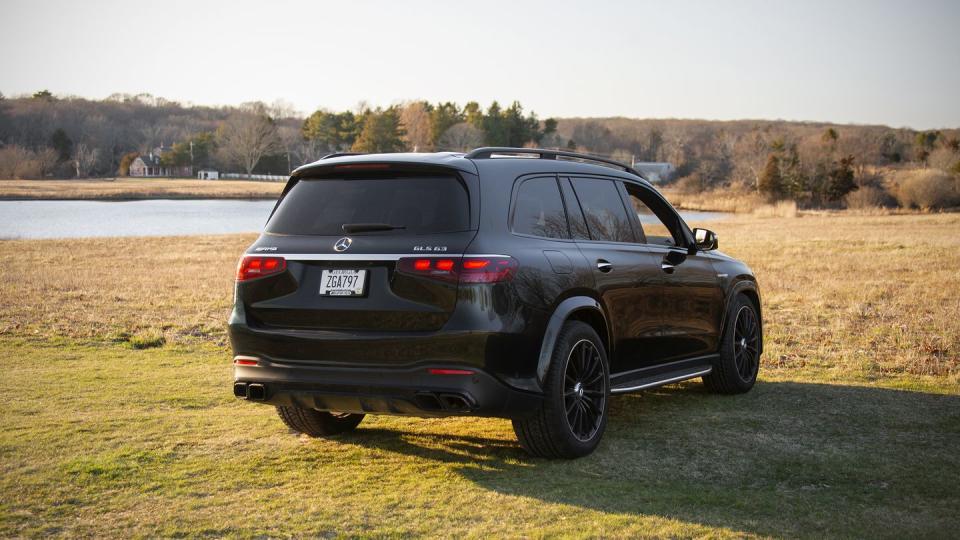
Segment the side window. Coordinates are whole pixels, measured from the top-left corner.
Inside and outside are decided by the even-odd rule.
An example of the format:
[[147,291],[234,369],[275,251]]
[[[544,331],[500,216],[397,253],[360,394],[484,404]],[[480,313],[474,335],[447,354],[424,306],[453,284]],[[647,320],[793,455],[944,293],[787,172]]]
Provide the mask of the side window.
[[595,240],[621,242],[635,242],[631,224],[618,189],[612,180],[584,178],[572,178],[571,181],[584,214],[591,239]]
[[[640,242],[651,244],[671,246],[680,245],[680,235],[674,215],[662,207],[662,203],[658,204],[654,197],[639,187],[627,185],[627,190],[631,204],[638,218],[642,230]],[[653,208],[659,208],[659,214],[653,210]]]
[[577,240],[590,240],[590,236],[582,210],[568,178],[561,178],[560,183],[562,193],[566,207],[572,237]]
[[513,232],[541,237],[567,239],[570,237],[562,198],[555,177],[541,177],[524,180],[520,186],[517,193],[513,216]]

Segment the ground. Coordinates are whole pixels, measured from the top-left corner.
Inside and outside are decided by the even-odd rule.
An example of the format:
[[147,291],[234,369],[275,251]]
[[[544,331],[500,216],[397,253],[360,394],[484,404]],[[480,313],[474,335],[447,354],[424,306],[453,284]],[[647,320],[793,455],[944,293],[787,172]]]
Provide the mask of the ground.
[[368,416],[355,433],[333,440],[315,440],[289,432],[269,407],[237,401],[231,395],[230,356],[223,337],[235,261],[252,236],[0,242],[4,271],[0,283],[0,351],[4,354],[0,393],[8,398],[0,417],[0,536],[408,536],[457,536],[951,537],[960,525],[960,363],[960,215],[860,217],[736,218],[704,224],[719,232],[721,249],[750,263],[761,282],[767,338],[760,383],[744,396],[713,396],[692,382],[612,399],[611,422],[596,453],[572,462],[528,458],[516,443],[508,421],[489,419],[416,419]]
[[284,186],[284,182],[224,180],[120,178],[116,179],[74,180],[0,180],[0,200],[27,200],[31,199],[56,200],[74,200],[79,199],[102,200],[169,199],[201,199],[206,198],[249,199],[277,199]]

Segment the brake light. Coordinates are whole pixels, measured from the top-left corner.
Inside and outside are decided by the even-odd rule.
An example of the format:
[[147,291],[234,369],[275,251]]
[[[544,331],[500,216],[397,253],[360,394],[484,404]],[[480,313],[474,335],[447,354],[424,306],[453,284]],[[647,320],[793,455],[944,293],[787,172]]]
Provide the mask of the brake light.
[[510,280],[517,269],[517,263],[512,257],[468,257],[454,259],[438,257],[411,258],[401,258],[398,262],[398,271],[403,273],[450,282],[469,283],[494,283]]
[[244,256],[238,263],[236,278],[237,281],[244,281],[260,277],[283,272],[286,268],[286,260],[282,257]]

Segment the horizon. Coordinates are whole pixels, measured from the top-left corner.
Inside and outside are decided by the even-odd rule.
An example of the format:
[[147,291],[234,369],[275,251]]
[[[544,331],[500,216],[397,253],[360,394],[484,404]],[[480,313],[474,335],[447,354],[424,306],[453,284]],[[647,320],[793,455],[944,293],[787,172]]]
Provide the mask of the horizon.
[[[286,1],[265,7],[249,2],[192,4],[178,0],[138,18],[116,0],[92,6],[55,1],[31,2],[15,0],[0,7],[0,46],[13,53],[0,57],[0,90],[16,95],[47,89],[58,95],[102,99],[114,93],[148,93],[185,104],[231,106],[250,101],[287,101],[305,115],[319,108],[347,111],[362,102],[378,107],[411,100],[491,103],[518,101],[541,118],[635,118],[727,121],[758,120],[885,126],[923,130],[960,127],[960,71],[958,65],[960,5],[943,0],[929,0],[921,3],[852,1],[838,5],[823,1],[773,6],[754,0],[725,3],[693,2],[665,5],[610,2],[601,7],[558,9],[549,3],[497,4],[466,12],[441,9],[439,3],[420,1],[410,7],[378,2],[322,6]],[[298,21],[317,21],[308,27]]]

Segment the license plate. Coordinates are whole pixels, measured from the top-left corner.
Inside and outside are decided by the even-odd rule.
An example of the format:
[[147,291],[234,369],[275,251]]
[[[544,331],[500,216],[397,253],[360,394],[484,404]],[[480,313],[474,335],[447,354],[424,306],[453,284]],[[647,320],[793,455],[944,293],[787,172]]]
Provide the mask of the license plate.
[[367,270],[355,270],[337,269],[335,270],[323,270],[321,276],[321,281],[319,294],[323,296],[363,296]]

